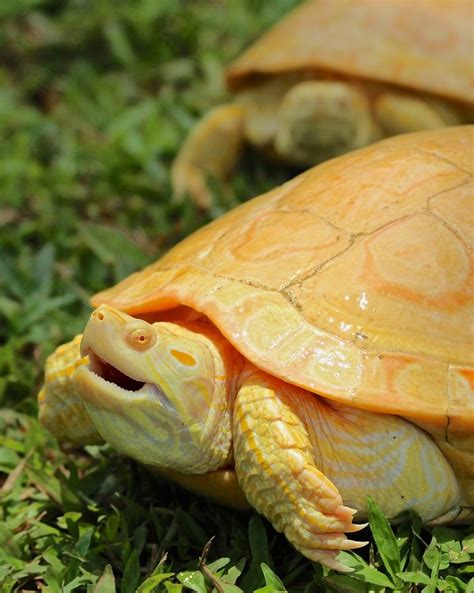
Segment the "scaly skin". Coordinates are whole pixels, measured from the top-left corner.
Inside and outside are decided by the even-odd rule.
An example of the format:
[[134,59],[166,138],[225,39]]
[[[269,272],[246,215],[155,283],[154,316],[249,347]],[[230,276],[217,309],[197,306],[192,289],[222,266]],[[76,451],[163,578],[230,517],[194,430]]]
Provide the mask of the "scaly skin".
[[[77,342],[69,347],[69,354],[78,361],[67,360],[69,386],[102,437],[119,451],[153,467],[174,473],[185,474],[211,474],[219,476],[214,486],[225,487],[218,472],[228,473],[235,459],[235,469],[240,485],[251,505],[261,512],[307,557],[341,571],[347,569],[335,558],[340,550],[360,547],[364,543],[348,540],[344,534],[363,528],[351,522],[357,509],[365,513],[365,496],[371,492],[385,512],[391,517],[408,508],[416,508],[426,520],[455,515],[459,510],[461,494],[453,471],[434,442],[413,424],[394,416],[369,413],[325,402],[313,394],[258,371],[230,346],[219,332],[203,321],[175,323],[161,322],[151,324],[102,304],[93,313],[82,338],[81,355],[77,351]],[[56,410],[54,399],[50,396],[40,405],[50,407],[44,417],[54,418]],[[57,434],[59,438],[73,434],[76,426],[71,418],[70,428],[60,424]],[[56,360],[55,373],[64,357],[63,346]],[[346,507],[346,498],[356,502],[356,511]],[[387,475],[379,476],[380,466],[391,467]],[[43,393],[58,393],[47,383]],[[383,446],[389,434],[399,439]],[[87,442],[87,436],[83,431],[77,441]],[[196,490],[196,482],[187,485]]]
[[242,150],[244,138],[243,133],[243,122],[244,116],[243,109],[237,105],[222,105],[211,110],[192,131],[181,149],[179,158],[175,160],[171,172],[171,180],[175,196],[181,198],[189,194],[201,208],[210,208],[212,193],[209,186],[209,179],[217,179],[224,189]]
[[341,549],[352,549],[363,546],[366,542],[349,541],[344,534],[364,527],[351,524],[356,511],[345,506],[338,490],[330,480],[315,467],[312,446],[306,429],[293,407],[285,406],[280,399],[284,388],[283,383],[253,370],[243,381],[237,396],[234,411],[234,447],[236,470],[241,486],[253,506],[270,520],[278,531],[284,532],[289,541],[305,556],[340,571],[348,570],[335,559]]

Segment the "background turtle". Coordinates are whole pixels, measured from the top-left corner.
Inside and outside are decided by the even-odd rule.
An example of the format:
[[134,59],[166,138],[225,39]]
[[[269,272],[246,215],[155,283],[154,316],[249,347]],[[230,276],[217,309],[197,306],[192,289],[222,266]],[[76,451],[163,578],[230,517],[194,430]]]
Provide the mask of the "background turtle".
[[172,170],[172,181],[176,195],[188,193],[203,207],[209,204],[208,176],[214,177],[226,182],[246,141],[290,164],[306,167],[390,135],[464,123],[471,120],[474,97],[472,53],[472,3],[468,0],[418,0],[407,7],[406,0],[357,0],[312,0],[297,8],[253,45],[227,69],[226,82],[235,96],[233,103],[215,108],[194,128],[179,153]]
[[241,505],[235,475],[250,504],[262,513],[307,557],[343,570],[336,557],[339,550],[361,546],[344,535],[361,527],[352,523],[354,509],[364,518],[367,494],[371,494],[389,518],[413,507],[427,523],[472,519],[474,498],[474,419],[472,325],[473,301],[473,127],[459,127],[396,137],[327,162],[241,206],[187,238],[157,262],[93,298],[95,309],[82,337],[60,347],[48,360],[45,385],[39,396],[40,420],[60,439],[78,443],[109,442],[120,451],[148,465],[172,471],[191,487],[213,490],[213,495]]

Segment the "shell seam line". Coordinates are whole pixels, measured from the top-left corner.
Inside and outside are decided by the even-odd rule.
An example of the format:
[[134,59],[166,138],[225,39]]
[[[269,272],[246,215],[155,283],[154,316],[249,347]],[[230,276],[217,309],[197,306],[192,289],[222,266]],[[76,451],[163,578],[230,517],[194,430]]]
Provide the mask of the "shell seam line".
[[307,275],[293,280],[288,284],[283,286],[280,290],[284,291],[296,285],[300,285],[305,281],[324,269],[326,265],[339,256],[350,249],[357,241],[360,237],[369,237],[383,229],[401,221],[409,219],[422,213],[426,213],[426,208],[423,208],[414,212],[388,222],[383,224],[369,232],[361,232],[352,234],[348,245],[344,249],[316,267]]
[[471,180],[472,176],[469,176],[469,177],[465,179],[461,182],[458,184],[442,190],[428,197],[427,202],[427,210],[430,211],[431,205],[431,201],[439,196],[454,190],[462,187],[466,185],[468,185]]
[[326,260],[302,275],[292,280],[288,283],[279,289],[279,292],[286,295],[286,291],[294,286],[300,285],[307,280],[315,275],[320,271],[328,264],[335,259],[347,251],[352,248],[357,238],[356,234],[349,237],[349,243],[343,249]]
[[436,152],[434,152],[423,150],[418,148],[414,148],[414,150],[420,154],[427,156],[431,156],[436,158],[444,162],[449,164],[454,168],[465,173],[471,177],[473,177],[473,173],[464,169],[451,161],[445,157],[442,156]]
[[441,216],[430,210],[427,210],[427,214],[431,217],[437,221],[459,240],[463,245],[468,252],[471,251],[471,246],[466,243],[465,240],[454,227],[451,226],[448,221],[445,221]]
[[313,212],[310,208],[296,209],[290,209],[290,208],[283,210],[279,208],[275,210],[275,212],[288,213],[307,213],[318,220],[323,221],[335,230],[339,232],[345,233],[351,237],[357,234],[343,228],[336,225],[332,222],[324,217]]

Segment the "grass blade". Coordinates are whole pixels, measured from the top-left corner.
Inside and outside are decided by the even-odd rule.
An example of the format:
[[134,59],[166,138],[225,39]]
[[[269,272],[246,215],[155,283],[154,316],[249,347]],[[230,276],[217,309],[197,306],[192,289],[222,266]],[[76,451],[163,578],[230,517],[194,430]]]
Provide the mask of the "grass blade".
[[92,593],[116,593],[115,579],[112,568],[109,563],[105,568],[101,576],[97,582],[92,589]]
[[372,497],[368,496],[368,511],[370,527],[376,543],[380,557],[394,584],[399,583],[398,573],[402,570],[401,563],[400,553],[394,533],[389,523],[376,504]]

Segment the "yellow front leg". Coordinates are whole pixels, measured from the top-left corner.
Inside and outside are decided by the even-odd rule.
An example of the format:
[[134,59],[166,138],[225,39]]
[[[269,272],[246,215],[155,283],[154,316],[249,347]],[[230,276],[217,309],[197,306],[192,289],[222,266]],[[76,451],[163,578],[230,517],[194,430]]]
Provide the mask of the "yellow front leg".
[[81,335],[77,335],[73,340],[60,346],[47,359],[45,371],[45,383],[38,395],[39,415],[40,422],[60,441],[65,441],[76,445],[99,444],[104,442],[91,420],[84,406],[77,393],[74,380],[74,376],[76,369],[88,362],[88,357],[81,357],[80,350]]
[[244,141],[243,132],[243,125],[244,111],[241,106],[228,104],[216,107],[203,118],[190,133],[173,164],[171,178],[174,196],[179,200],[188,194],[199,207],[209,208],[212,196],[208,183],[209,178],[214,178],[221,182],[224,186],[237,162]]
[[[255,508],[269,519],[277,530],[283,532],[291,543],[309,559],[320,562],[337,570],[348,570],[335,559],[340,550],[360,547],[365,544],[348,540],[343,533],[359,530],[360,526],[352,525],[353,510],[345,506],[340,494],[334,485],[315,465],[308,431],[295,410],[292,400],[291,391],[296,389],[260,372],[255,372],[245,380],[237,395],[234,410],[234,449],[236,473],[240,484],[249,501]],[[301,394],[312,397],[300,389]]]

